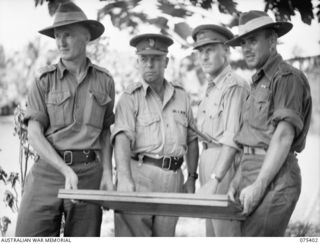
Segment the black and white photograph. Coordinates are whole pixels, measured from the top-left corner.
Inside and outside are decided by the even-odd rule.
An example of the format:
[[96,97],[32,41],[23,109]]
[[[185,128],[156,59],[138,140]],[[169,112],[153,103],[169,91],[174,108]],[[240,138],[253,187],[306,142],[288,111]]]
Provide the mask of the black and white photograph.
[[[203,238],[205,242],[246,242],[267,241],[269,237],[282,237],[271,241],[309,242],[318,243],[320,233],[320,0],[0,0],[0,242],[85,242],[78,237],[92,237],[86,240],[101,242],[106,236],[120,242],[122,237],[131,237],[125,241],[151,241],[135,237],[169,237],[169,242],[182,241],[179,237]],[[256,240],[245,237],[261,237]]]

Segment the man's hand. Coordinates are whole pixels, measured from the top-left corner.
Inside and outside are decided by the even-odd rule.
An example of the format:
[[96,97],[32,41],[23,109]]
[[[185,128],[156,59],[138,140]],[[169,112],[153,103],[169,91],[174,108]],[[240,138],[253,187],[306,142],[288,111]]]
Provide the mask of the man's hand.
[[195,191],[195,179],[192,177],[188,177],[187,181],[184,183],[183,188],[183,192],[190,193],[194,193]]
[[118,191],[134,192],[135,190],[135,184],[132,178],[133,177],[123,176],[118,178],[117,191]]
[[259,181],[255,181],[254,183],[246,187],[241,191],[239,199],[243,207],[243,211],[242,214],[245,215],[250,215],[255,208],[256,208],[260,201],[263,197],[266,189],[266,185]]
[[212,179],[210,180],[200,188],[197,192],[197,194],[208,195],[212,195],[216,193],[218,184],[218,181],[214,179]]
[[65,174],[64,173],[65,179],[65,189],[70,190],[70,189],[75,190],[79,188],[77,188],[78,182],[78,177],[75,172],[74,172],[72,168],[68,167]]
[[229,199],[233,202],[236,202],[235,197],[236,191],[237,191],[234,185],[232,184],[231,183],[227,194]]

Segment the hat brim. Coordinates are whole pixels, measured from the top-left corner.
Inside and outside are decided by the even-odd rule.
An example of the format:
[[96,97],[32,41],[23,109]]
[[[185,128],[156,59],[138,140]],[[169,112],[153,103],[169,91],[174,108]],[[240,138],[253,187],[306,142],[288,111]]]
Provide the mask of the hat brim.
[[278,36],[279,37],[283,36],[291,30],[293,26],[290,22],[274,22],[276,23],[272,23],[264,25],[258,28],[252,30],[241,35],[237,36],[230,40],[226,42],[227,45],[232,46],[240,46],[241,44],[241,40],[245,37],[259,30],[271,28],[272,29],[274,29]]
[[193,45],[193,49],[197,49],[203,46],[210,44],[223,44],[224,42],[219,40],[213,41],[215,40],[207,40],[203,41],[197,42]]
[[137,51],[136,54],[139,55],[167,55],[167,52],[157,51],[159,50],[155,50],[149,49],[151,50],[147,50]]
[[54,33],[54,29],[60,27],[75,24],[81,24],[87,27],[90,33],[91,37],[90,41],[92,41],[96,39],[102,35],[105,29],[103,25],[99,22],[95,20],[83,20],[81,21],[74,21],[64,22],[60,24],[55,24],[52,26],[39,30],[39,33],[47,36],[53,38],[55,38]]

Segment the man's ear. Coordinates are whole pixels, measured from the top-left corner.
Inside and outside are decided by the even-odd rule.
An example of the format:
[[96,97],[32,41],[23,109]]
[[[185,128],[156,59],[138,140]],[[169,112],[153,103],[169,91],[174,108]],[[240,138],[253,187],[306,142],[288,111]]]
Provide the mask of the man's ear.
[[169,60],[169,58],[167,56],[165,60],[166,64],[165,62],[165,68],[167,68]]
[[134,65],[135,63],[135,68],[138,69],[139,67],[140,61],[139,57],[137,57],[135,62]]

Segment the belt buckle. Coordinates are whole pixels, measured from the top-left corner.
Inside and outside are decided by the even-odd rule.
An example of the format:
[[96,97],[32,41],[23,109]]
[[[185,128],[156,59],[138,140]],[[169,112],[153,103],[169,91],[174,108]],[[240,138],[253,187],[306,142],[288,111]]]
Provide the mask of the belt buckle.
[[[63,158],[66,164],[70,166],[71,164],[72,166],[73,160],[73,155],[72,151],[68,150],[69,151],[64,151],[63,156]],[[70,162],[67,161],[66,158],[69,154],[70,156]]]
[[[168,170],[169,171],[171,167],[172,159],[171,157],[165,156],[164,156],[162,160],[162,163],[161,168],[165,170]],[[166,159],[169,159],[169,166],[168,167],[164,167],[164,164]]]

